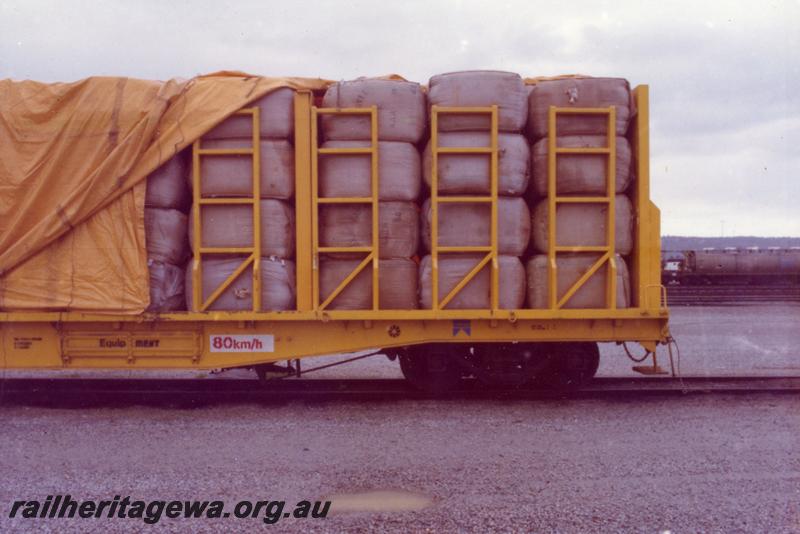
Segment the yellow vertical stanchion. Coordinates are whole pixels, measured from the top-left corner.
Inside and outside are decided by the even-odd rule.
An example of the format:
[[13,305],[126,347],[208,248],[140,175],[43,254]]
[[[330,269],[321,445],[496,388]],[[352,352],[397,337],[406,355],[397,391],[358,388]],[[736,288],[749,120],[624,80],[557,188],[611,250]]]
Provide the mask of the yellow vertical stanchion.
[[438,106],[433,105],[431,109],[431,154],[432,158],[431,179],[431,266],[432,310],[439,310],[439,287],[438,264],[438,147]]
[[252,161],[253,226],[254,230],[253,234],[254,238],[253,243],[253,265],[252,269],[253,293],[252,300],[254,312],[261,311],[262,307],[261,276],[261,221],[260,196],[260,108],[254,107],[252,110],[252,142],[253,146]]
[[379,189],[378,172],[379,156],[378,123],[377,106],[373,105],[371,109],[371,166],[372,220],[372,291],[373,300],[372,304],[373,310],[379,310]]
[[318,129],[318,113],[316,107],[312,107],[311,114],[311,197],[312,207],[311,214],[312,218],[311,222],[312,232],[312,301],[314,310],[318,310],[320,302],[319,263],[319,232],[318,225],[319,215],[318,210],[319,206],[318,197],[319,148]]
[[297,311],[312,311],[313,307],[313,284],[312,277],[313,238],[311,229],[313,222],[312,210],[311,175],[311,106],[312,94],[307,91],[298,91],[294,98],[294,112],[295,122],[294,137],[295,159],[295,177],[296,245],[295,250]]
[[493,104],[491,114],[491,129],[490,133],[491,141],[491,161],[490,178],[491,214],[491,231],[490,242],[492,258],[491,271],[491,308],[494,313],[499,307],[499,271],[498,248],[498,182],[499,178],[498,173],[498,106]]
[[608,148],[607,161],[607,187],[608,205],[607,242],[609,250],[607,277],[607,306],[614,311],[617,307],[616,291],[617,281],[617,267],[615,259],[616,242],[615,237],[616,220],[615,206],[616,184],[616,117],[615,108],[611,106],[608,113],[608,127],[607,144]]
[[548,283],[549,309],[556,309],[558,300],[557,291],[556,233],[556,199],[557,195],[556,186],[556,151],[557,147],[556,128],[556,110],[555,106],[550,106],[548,112],[548,202]]
[[192,150],[192,174],[193,196],[193,218],[192,222],[193,228],[193,244],[194,254],[192,268],[192,311],[200,311],[203,305],[202,278],[202,254],[201,211],[202,207],[200,201],[201,197],[200,162],[200,139],[193,141]]

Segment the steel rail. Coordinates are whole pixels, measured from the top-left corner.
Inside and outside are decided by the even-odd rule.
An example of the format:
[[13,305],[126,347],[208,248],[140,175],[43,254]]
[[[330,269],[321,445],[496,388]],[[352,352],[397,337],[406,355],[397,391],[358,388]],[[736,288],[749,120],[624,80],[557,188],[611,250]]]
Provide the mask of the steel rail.
[[774,377],[735,376],[731,377],[686,377],[682,378],[648,377],[600,377],[578,390],[534,389],[491,389],[467,379],[460,388],[442,397],[416,391],[402,379],[279,379],[260,383],[256,380],[226,379],[12,379],[0,380],[0,406],[15,405],[45,405],[53,407],[139,405],[171,405],[192,406],[250,402],[284,402],[299,400],[343,401],[358,400],[412,400],[441,398],[467,400],[511,399],[522,400],[562,398],[613,398],[618,397],[641,398],[651,396],[679,396],[705,394],[750,394],[761,393],[800,394],[800,376]]

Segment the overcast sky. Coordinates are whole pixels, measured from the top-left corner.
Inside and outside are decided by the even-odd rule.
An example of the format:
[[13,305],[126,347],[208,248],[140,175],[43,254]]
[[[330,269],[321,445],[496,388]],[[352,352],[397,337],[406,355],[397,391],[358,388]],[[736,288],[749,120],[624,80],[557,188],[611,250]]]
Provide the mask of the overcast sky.
[[800,0],[769,2],[577,2],[555,1],[484,2],[435,0],[379,2],[261,1],[14,1],[0,0],[0,78],[70,81],[93,75],[117,75],[161,79],[190,76],[222,69],[236,69],[264,75],[293,75],[340,79],[395,73],[425,84],[432,74],[457,70],[488,68],[514,71],[526,76],[574,73],[626,77],[633,84],[651,85],[651,160],[652,196],[662,211],[662,234],[713,235],[732,235],[800,236]]

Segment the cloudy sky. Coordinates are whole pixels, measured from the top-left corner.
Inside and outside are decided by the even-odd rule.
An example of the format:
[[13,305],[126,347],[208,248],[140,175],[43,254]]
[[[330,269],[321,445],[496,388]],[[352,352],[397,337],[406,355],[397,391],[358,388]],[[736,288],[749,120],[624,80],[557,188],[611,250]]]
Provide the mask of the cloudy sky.
[[406,0],[393,2],[271,0],[235,1],[16,1],[0,0],[0,78],[69,81],[92,75],[117,75],[161,79],[185,77],[226,68],[268,75],[294,75],[341,79],[395,73],[425,84],[432,74],[457,70],[487,68],[515,71],[526,77],[570,73],[626,77],[634,84],[651,85],[651,168],[654,200],[661,208],[664,234],[800,236],[800,1],[584,2]]

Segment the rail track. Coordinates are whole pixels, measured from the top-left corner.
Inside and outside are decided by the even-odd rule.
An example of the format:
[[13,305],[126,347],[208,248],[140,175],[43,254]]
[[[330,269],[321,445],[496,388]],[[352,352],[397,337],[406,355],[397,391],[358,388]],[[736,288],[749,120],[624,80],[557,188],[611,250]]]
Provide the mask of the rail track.
[[769,302],[792,303],[800,303],[800,286],[796,285],[767,286],[729,285],[709,286],[691,285],[667,285],[667,301],[670,306],[732,305],[769,303]]
[[[350,379],[346,380],[314,379],[273,380],[263,384],[255,380],[223,379],[215,380],[197,379],[9,379],[0,383],[0,405],[43,405],[53,407],[67,407],[143,405],[193,407],[231,403],[282,403],[295,401],[384,400],[382,401],[431,399],[437,397],[414,390],[402,379]],[[467,379],[461,387],[443,398],[468,400],[499,399],[606,398],[610,397],[675,396],[695,394],[736,394],[766,392],[800,394],[800,376],[788,377],[691,377],[679,378],[647,377],[627,378],[603,377],[594,379],[589,385],[575,391],[517,389],[503,390],[487,389]]]

